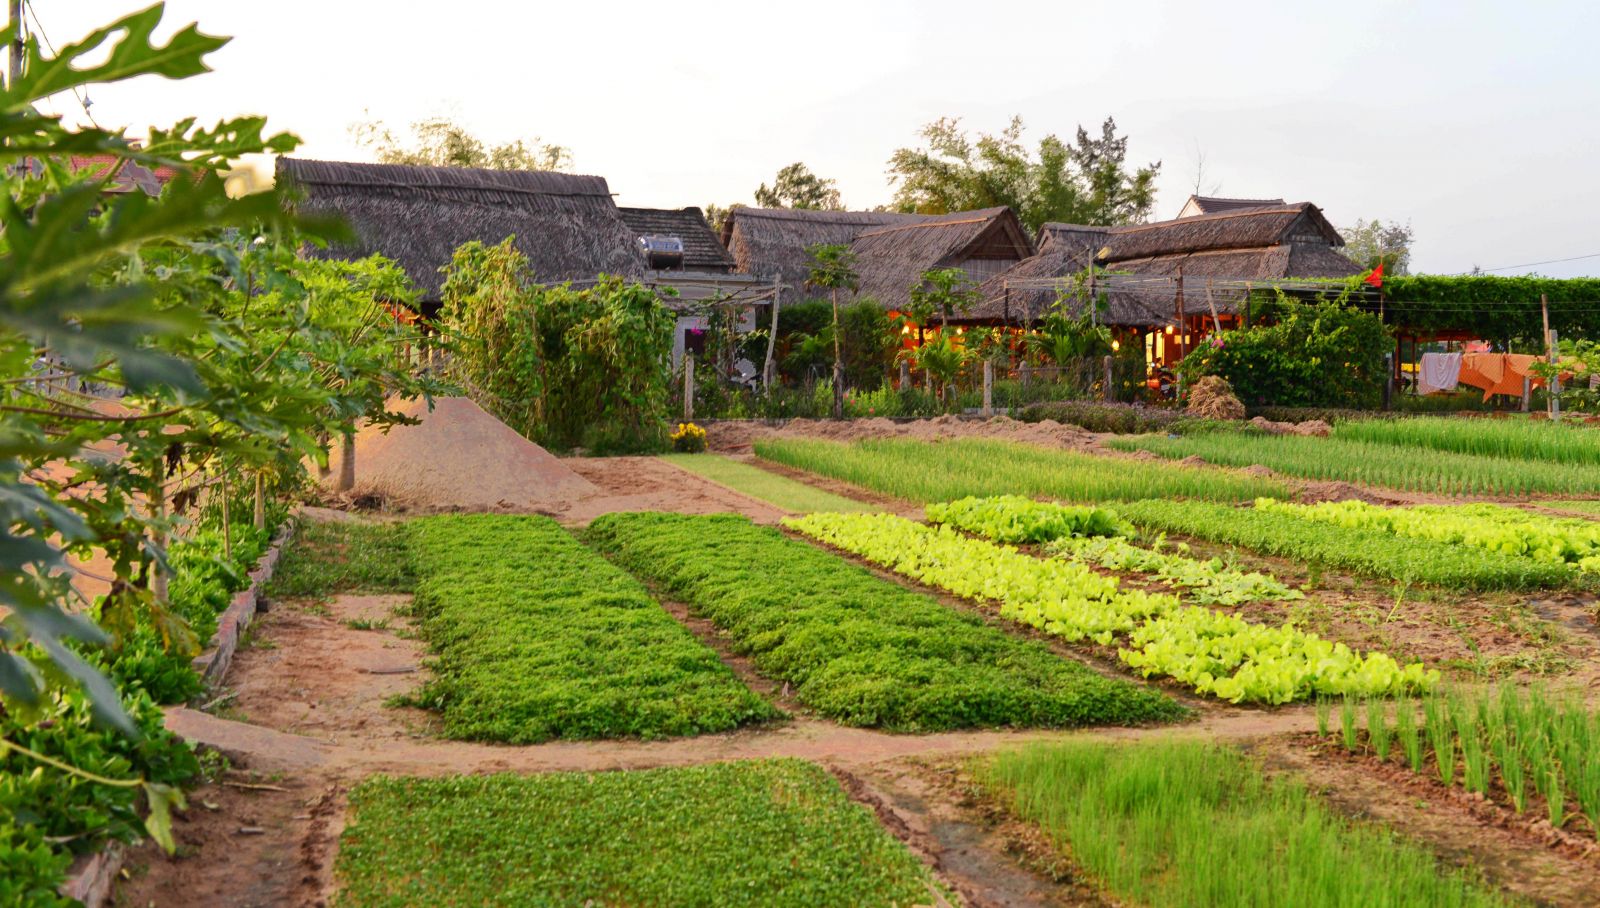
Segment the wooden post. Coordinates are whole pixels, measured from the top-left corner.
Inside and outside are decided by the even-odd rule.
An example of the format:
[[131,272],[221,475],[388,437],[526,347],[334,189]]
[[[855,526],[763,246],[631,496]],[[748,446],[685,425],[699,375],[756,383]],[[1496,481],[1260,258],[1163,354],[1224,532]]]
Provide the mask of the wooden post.
[[688,422],[694,419],[694,354],[690,351],[686,350],[683,357],[684,379],[683,421]]
[[254,503],[253,524],[258,529],[266,529],[265,473],[258,471],[255,477],[254,490]]
[[1032,368],[1025,351],[1019,369],[1019,376],[1021,387],[1025,389],[1029,388],[1031,384],[1032,374]]
[[[1541,293],[1541,308],[1547,359],[1549,363],[1553,364],[1557,363],[1557,337],[1556,332],[1551,330],[1549,324],[1548,302],[1546,294]],[[1553,421],[1559,419],[1559,377],[1552,376],[1547,388],[1548,406],[1548,416]]]
[[982,365],[982,381],[983,385],[982,396],[982,415],[986,417],[992,417],[994,412],[992,398],[994,371],[992,360],[985,359]]
[[911,387],[909,360],[902,356],[899,361],[899,378],[897,389],[903,391]]
[[[1550,417],[1551,421],[1557,421],[1561,418],[1560,397],[1560,375],[1552,374],[1548,387]],[[1557,351],[1558,341],[1557,331],[1551,330],[1548,335],[1548,343],[1549,349],[1548,360],[1553,367],[1558,363],[1558,355]]]
[[1523,383],[1523,388],[1520,406],[1520,411],[1524,413],[1530,412],[1531,402],[1531,378],[1525,375]]
[[1187,328],[1184,306],[1184,274],[1180,266],[1176,278],[1176,296],[1175,303],[1177,322],[1177,331],[1176,338],[1178,353],[1177,361],[1181,362],[1185,354],[1185,339]]
[[1208,277],[1207,284],[1207,302],[1213,322],[1214,333],[1220,334],[1222,330],[1214,302],[1212,284],[1212,280]]
[[1092,261],[1089,270],[1087,286],[1088,300],[1088,304],[1091,314],[1091,324],[1098,328],[1098,319],[1097,308],[1095,305],[1095,274]]
[[222,498],[222,525],[225,557],[231,561],[232,557],[231,534],[231,512],[230,489],[225,468],[220,475],[220,486]]
[[1114,357],[1108,354],[1103,357],[1103,381],[1102,398],[1107,402],[1115,402],[1114,379]]
[[776,379],[775,348],[776,337],[779,329],[779,313],[781,290],[781,283],[775,278],[773,286],[771,308],[771,323],[765,361],[763,371],[763,389],[767,391]]

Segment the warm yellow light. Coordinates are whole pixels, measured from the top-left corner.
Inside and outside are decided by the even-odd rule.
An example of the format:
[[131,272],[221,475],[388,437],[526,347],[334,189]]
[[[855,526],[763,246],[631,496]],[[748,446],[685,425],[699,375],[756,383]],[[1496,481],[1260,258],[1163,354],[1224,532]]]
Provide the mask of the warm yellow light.
[[911,327],[908,325],[902,327],[902,334],[907,335],[911,333]]
[[1172,335],[1174,332],[1174,326],[1168,325],[1165,330],[1166,335]]
[[957,330],[957,334],[964,334],[964,327],[958,327]]
[[1120,350],[1120,340],[1112,340],[1111,347],[1114,352]]

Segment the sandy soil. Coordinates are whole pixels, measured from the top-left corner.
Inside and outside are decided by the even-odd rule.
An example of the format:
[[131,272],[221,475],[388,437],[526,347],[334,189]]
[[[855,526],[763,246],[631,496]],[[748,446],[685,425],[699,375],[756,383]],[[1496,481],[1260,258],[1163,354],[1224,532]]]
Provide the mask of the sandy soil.
[[612,457],[608,458],[568,458],[561,462],[598,489],[595,494],[567,502],[546,512],[565,523],[577,525],[585,524],[603,514],[627,511],[663,511],[694,514],[717,513],[740,513],[763,525],[775,523],[787,513],[768,503],[751,498],[654,457]]

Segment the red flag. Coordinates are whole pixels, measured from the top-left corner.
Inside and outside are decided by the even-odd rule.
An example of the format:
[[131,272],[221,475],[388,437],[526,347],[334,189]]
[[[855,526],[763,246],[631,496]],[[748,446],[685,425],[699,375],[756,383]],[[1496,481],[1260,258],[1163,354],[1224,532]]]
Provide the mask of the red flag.
[[1376,267],[1368,276],[1364,278],[1364,283],[1376,288],[1381,288],[1383,281],[1384,267],[1381,261]]

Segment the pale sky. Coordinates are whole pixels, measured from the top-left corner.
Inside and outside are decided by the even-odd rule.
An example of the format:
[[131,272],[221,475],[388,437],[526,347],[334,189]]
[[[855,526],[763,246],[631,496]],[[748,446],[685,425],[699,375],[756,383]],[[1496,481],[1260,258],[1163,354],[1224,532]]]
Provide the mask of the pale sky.
[[[197,20],[205,32],[235,38],[211,59],[215,73],[179,82],[147,78],[90,93],[99,123],[132,128],[256,112],[305,140],[298,155],[370,161],[347,131],[366,111],[396,128],[432,114],[450,114],[489,142],[536,136],[573,149],[576,171],[606,176],[619,204],[664,207],[752,201],[754,187],[797,159],[838,182],[847,206],[863,209],[889,201],[886,159],[938,116],[959,116],[973,130],[996,131],[1020,113],[1033,140],[1113,117],[1130,140],[1130,162],[1163,161],[1156,217],[1172,217],[1195,185],[1197,157],[1204,156],[1204,189],[1219,195],[1313,201],[1339,226],[1359,218],[1410,221],[1416,232],[1413,271],[1448,273],[1590,255],[1582,260],[1500,272],[1600,276],[1600,49],[1600,10],[1580,2],[1102,2],[704,2],[673,0],[547,4],[457,0],[441,3],[276,0],[270,4],[169,0],[165,32]],[[112,0],[37,0],[44,33],[58,46],[145,4]],[[54,103],[70,116],[78,103],[68,95]]]

